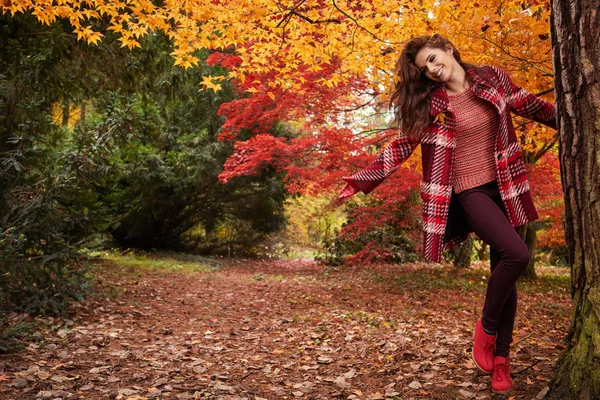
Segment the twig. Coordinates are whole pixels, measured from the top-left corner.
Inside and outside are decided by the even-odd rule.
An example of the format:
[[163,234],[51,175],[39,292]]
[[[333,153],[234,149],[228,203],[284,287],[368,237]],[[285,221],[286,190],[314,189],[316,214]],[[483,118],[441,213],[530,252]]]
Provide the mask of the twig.
[[558,133],[556,133],[553,138],[551,142],[548,143],[539,150],[533,157],[533,163],[537,162],[545,153],[555,146],[559,139],[559,137]]
[[247,373],[240,378],[240,380],[244,380],[245,379],[252,374],[254,373],[250,371],[250,372]]
[[513,376],[519,374],[532,368],[536,365],[542,361],[540,360],[536,360],[534,363],[518,371],[512,373]]
[[361,25],[359,23],[356,19],[341,9],[339,7],[336,3],[335,0],[332,0],[332,3],[335,8],[341,13],[348,18],[353,21],[356,25],[358,27],[372,36],[377,40],[383,42],[387,42],[378,37],[378,36]]
[[526,339],[532,336],[533,334],[533,332],[529,334],[520,339],[511,346],[514,347]]
[[171,385],[173,388],[174,389],[182,391],[186,391],[195,392],[205,389],[201,387],[189,387],[181,386]]
[[[509,51],[494,41],[484,36],[483,35],[482,39],[490,43],[498,48],[504,53],[510,57],[530,65],[532,67],[538,70],[544,74],[549,74],[549,73],[546,69],[541,68],[536,64],[527,59],[517,56],[513,54]],[[470,35],[465,35],[468,36]]]
[[539,97],[540,96],[550,93],[554,91],[554,86],[553,86],[549,88],[536,93],[535,92],[535,96]]
[[303,19],[312,24],[327,23],[332,22],[330,23],[335,23],[339,24],[342,22],[338,19],[331,19],[317,20],[313,20],[308,17],[297,12],[293,10],[291,11],[290,11],[289,15],[293,15],[297,16],[302,19]]
[[[325,23],[331,22],[334,23],[341,23],[341,21],[336,19],[313,20],[306,16],[301,14],[296,11],[302,4],[306,2],[306,0],[301,0],[297,5],[290,9],[288,14],[286,14],[276,27],[279,28],[282,23],[287,20],[286,25],[293,15],[297,16],[302,19],[303,19],[312,24]],[[285,24],[284,27],[285,29]]]

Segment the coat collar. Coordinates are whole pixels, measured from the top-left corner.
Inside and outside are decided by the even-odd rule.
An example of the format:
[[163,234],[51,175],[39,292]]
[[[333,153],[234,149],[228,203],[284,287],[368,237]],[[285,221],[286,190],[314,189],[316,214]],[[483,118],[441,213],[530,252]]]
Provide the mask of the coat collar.
[[[430,99],[430,116],[436,116],[440,113],[447,110],[449,105],[449,101],[447,93],[443,84],[436,84],[432,92]],[[490,84],[479,75],[475,69],[468,69],[466,72],[469,78],[473,83],[469,89],[475,93],[478,97],[482,97],[482,93],[494,88]]]

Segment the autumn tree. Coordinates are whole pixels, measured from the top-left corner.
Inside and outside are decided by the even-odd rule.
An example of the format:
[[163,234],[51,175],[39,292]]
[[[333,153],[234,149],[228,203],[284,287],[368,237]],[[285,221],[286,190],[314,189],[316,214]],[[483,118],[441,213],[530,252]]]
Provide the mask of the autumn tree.
[[600,399],[600,189],[600,57],[598,42],[600,35],[600,15],[597,2],[582,0],[567,2],[556,0],[552,2],[553,11],[552,26],[553,50],[560,139],[560,152],[561,172],[565,202],[565,232],[571,268],[571,284],[573,304],[573,311],[570,330],[567,336],[567,348],[559,361],[556,375],[551,388],[551,398]]
[[[378,149],[397,132],[380,129],[384,120],[373,118],[369,112],[382,110],[394,81],[392,70],[404,43],[413,36],[442,31],[455,42],[465,59],[473,63],[498,65],[508,71],[517,83],[536,93],[550,93],[552,71],[548,30],[549,10],[546,3],[496,0],[480,3],[451,0],[412,0],[401,3],[373,0],[358,3],[350,0],[302,0],[268,3],[257,0],[246,0],[242,4],[228,0],[205,0],[152,2],[148,0],[90,1],[64,0],[59,6],[50,0],[3,0],[3,12],[31,12],[44,24],[59,18],[69,21],[78,37],[90,43],[98,43],[108,30],[115,32],[124,47],[139,48],[141,38],[153,31],[164,31],[172,41],[175,64],[187,68],[199,65],[198,50],[211,49],[221,53],[212,59],[226,67],[223,73],[203,77],[202,86],[209,90],[219,90],[228,80],[241,89],[239,101],[223,106],[221,113],[228,117],[221,138],[236,138],[236,132],[252,127],[254,134],[245,141],[239,141],[231,158],[227,161],[222,179],[256,173],[269,164],[286,175],[288,190],[336,191],[340,176],[349,174],[367,163]],[[523,120],[518,131],[526,151],[535,156],[551,147],[554,132]],[[288,138],[276,138],[267,131],[276,119],[296,128],[298,135]]]

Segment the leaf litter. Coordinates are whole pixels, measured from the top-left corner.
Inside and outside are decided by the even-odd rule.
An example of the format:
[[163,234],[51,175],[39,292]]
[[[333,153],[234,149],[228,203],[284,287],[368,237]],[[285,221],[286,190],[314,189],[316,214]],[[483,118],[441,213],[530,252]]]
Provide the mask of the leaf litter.
[[[27,343],[25,352],[0,356],[0,399],[114,399],[119,400],[190,399],[491,399],[490,377],[479,374],[470,357],[472,330],[485,295],[478,282],[484,270],[452,271],[452,267],[423,264],[333,270],[309,260],[229,260],[218,272],[187,274],[148,270],[127,274],[106,261],[96,269],[103,282],[117,282],[122,291],[118,299],[96,298],[74,304],[68,317],[39,319],[44,329],[37,342]],[[554,283],[525,283],[521,293],[511,361],[515,384],[510,399],[543,398],[561,351],[571,312],[567,288]],[[430,284],[442,275],[451,275],[452,280]],[[463,285],[471,280],[477,284]]]

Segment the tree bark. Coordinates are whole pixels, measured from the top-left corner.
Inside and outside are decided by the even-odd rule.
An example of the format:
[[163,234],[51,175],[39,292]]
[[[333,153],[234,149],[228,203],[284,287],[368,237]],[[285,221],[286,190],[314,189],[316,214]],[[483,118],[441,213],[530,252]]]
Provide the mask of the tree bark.
[[598,41],[600,34],[600,0],[552,0],[552,13],[551,24],[556,95],[560,138],[560,156],[562,184],[565,195],[565,232],[571,270],[571,283],[573,310],[570,331],[566,337],[567,347],[559,361],[556,374],[550,386],[549,398],[572,399],[600,399],[600,48]]
[[62,117],[61,126],[64,127],[68,126],[70,117],[70,105],[67,99],[63,99],[62,110]]
[[537,231],[538,227],[536,223],[537,222],[527,223],[524,229],[524,241],[529,251],[530,256],[530,260],[526,268],[521,276],[527,279],[537,279],[537,275],[535,269],[535,258],[537,250]]
[[473,238],[469,237],[466,241],[452,247],[452,252],[454,256],[454,266],[458,268],[466,268],[470,267],[471,263],[471,257],[473,249]]

